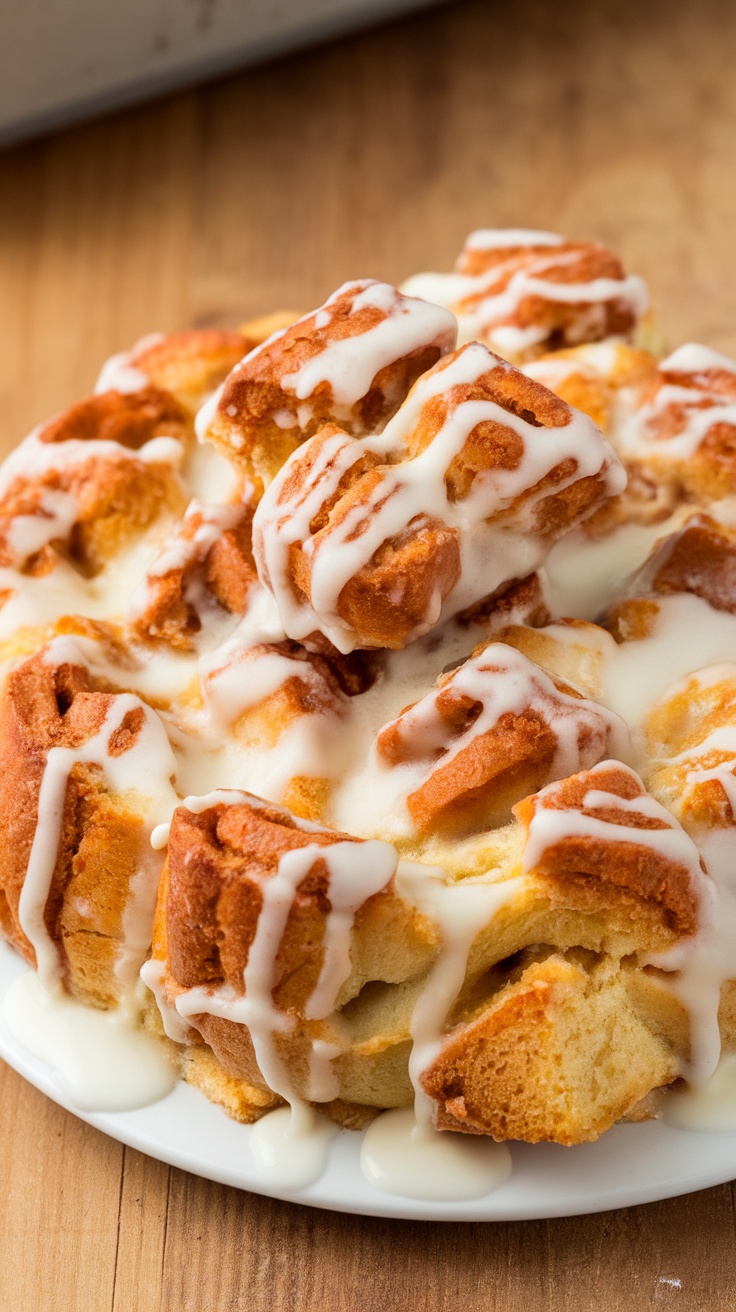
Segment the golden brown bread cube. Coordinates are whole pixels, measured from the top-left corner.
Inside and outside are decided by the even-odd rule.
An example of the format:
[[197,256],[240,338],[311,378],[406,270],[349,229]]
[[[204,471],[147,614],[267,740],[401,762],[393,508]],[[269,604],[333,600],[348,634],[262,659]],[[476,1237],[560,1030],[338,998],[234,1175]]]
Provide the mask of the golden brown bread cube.
[[678,1054],[630,994],[628,976],[635,973],[609,960],[587,965],[573,957],[552,954],[526,968],[518,981],[511,984],[445,1041],[437,1061],[422,1077],[422,1087],[435,1106],[435,1126],[440,1129],[490,1135],[497,1140],[518,1139],[533,1143],[545,1140],[570,1145],[594,1139],[631,1111],[650,1090],[670,1083],[679,1073]]
[[[101,755],[121,758],[133,750],[152,714],[139,699],[107,690],[103,681],[91,675],[67,639],[55,660],[52,647],[25,661],[9,673],[3,692],[0,722],[0,921],[4,934],[31,964],[40,968],[48,984],[60,981],[71,995],[99,1007],[113,1006],[130,984],[130,970],[137,970],[136,961],[127,962],[128,949],[146,954],[146,914],[150,936],[157,874],[162,859],[150,849],[145,784],[118,793],[85,747],[109,729]],[[59,818],[47,792],[61,786]],[[143,923],[125,923],[134,901]],[[44,887],[39,862],[47,865],[48,887]],[[23,892],[32,895],[30,908],[24,913]],[[29,888],[32,877],[39,887]],[[133,941],[142,932],[142,943]]]
[[327,422],[337,422],[355,437],[377,430],[394,414],[413,382],[455,343],[456,326],[452,315],[440,308],[408,298],[390,286],[368,280],[344,284],[322,307],[280,331],[250,353],[229,375],[205,435],[238,466],[267,484],[295,448]]
[[153,560],[144,581],[128,607],[127,630],[132,638],[185,651],[194,650],[197,638],[204,626],[215,624],[217,607],[230,614],[243,615],[247,609],[249,594],[258,581],[250,542],[254,504],[246,502],[224,506],[210,506],[193,499]]

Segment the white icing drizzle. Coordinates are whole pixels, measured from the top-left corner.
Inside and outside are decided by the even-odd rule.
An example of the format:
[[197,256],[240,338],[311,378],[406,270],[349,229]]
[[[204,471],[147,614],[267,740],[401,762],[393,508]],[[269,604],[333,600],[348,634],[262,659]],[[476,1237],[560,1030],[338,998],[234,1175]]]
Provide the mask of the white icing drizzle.
[[[151,837],[147,845],[144,836],[138,858],[137,868],[131,873],[127,900],[123,912],[121,927],[121,940],[114,969],[115,976],[120,986],[120,1005],[125,1008],[137,985],[141,965],[145,960],[151,946],[152,929],[162,863],[158,848],[151,841],[153,832],[158,826],[151,827]],[[159,814],[165,813],[177,802],[172,788],[168,800],[163,802]]]
[[218,450],[208,442],[196,441],[188,446],[181,474],[183,482],[189,491],[202,501],[208,505],[231,503],[238,497],[239,474]]
[[248,710],[260,704],[290,680],[296,679],[324,698],[325,684],[309,657],[303,660],[292,658],[276,646],[285,642],[286,637],[272,594],[257,583],[250,592],[248,609],[229,637],[219,643],[214,652],[202,656],[198,662],[203,692],[213,722],[220,728],[230,728]]
[[87,578],[63,558],[59,558],[50,572],[36,576],[23,574],[13,567],[0,567],[0,591],[6,598],[0,610],[0,641],[12,639],[19,630],[37,628],[41,630],[63,616],[81,615],[90,619],[101,620],[122,618],[126,603],[145,573],[150,560],[172,520],[167,511],[140,536],[129,542],[92,577]]
[[641,736],[642,722],[652,706],[686,675],[705,667],[731,661],[736,643],[736,616],[715,609],[695,594],[683,593],[656,597],[656,613],[648,619],[651,632],[645,637],[618,644],[606,630],[592,626],[583,628],[555,623],[544,627],[543,633],[561,644],[590,650],[598,659],[596,701],[621,717],[629,726],[637,753],[645,751]]
[[322,690],[322,684],[314,668],[308,660],[297,660],[271,647],[254,648],[247,646],[240,648],[233,644],[228,653],[218,648],[215,657],[200,663],[204,679],[204,694],[213,719],[223,726],[233,726],[245,712],[263,703],[287,683],[295,679],[318,692]]
[[[299,640],[318,628],[344,653],[356,646],[356,635],[337,612],[343,586],[367,564],[382,544],[398,535],[411,523],[432,516],[460,535],[462,574],[443,605],[438,593],[416,636],[494,591],[504,582],[532,571],[542,562],[548,545],[534,530],[534,511],[548,490],[534,491],[545,477],[567,459],[572,469],[555,487],[558,491],[580,478],[599,475],[610,494],[622,490],[625,475],[589,418],[571,409],[567,425],[541,429],[490,400],[463,401],[453,407],[433,441],[417,456],[383,468],[382,478],[364,502],[353,508],[316,551],[309,526],[321,504],[335,492],[344,473],[367,451],[385,458],[406,450],[424,409],[434,398],[459,385],[475,383],[492,368],[511,368],[477,343],[465,348],[450,364],[423,377],[381,435],[359,441],[338,436],[314,438],[291,456],[265,493],[254,518],[254,548],[260,576],[274,592],[286,633]],[[524,441],[523,457],[516,468],[485,471],[476,476],[470,493],[463,501],[451,502],[445,480],[446,471],[478,424],[490,420],[516,432]],[[297,599],[289,572],[289,549],[300,541],[311,563],[310,602]],[[287,493],[288,481],[310,450],[319,450],[314,466],[298,491]],[[527,498],[510,523],[502,514],[525,492]]]
[[75,496],[61,490],[48,489],[41,494],[36,512],[16,515],[10,521],[5,540],[13,558],[13,565],[19,566],[51,541],[67,539],[78,516],[78,502]]
[[263,1177],[276,1186],[292,1189],[304,1189],[321,1177],[326,1165],[329,1146],[337,1131],[337,1127],[308,1109],[304,1119],[296,1123],[291,1108],[277,1108],[260,1119],[251,1131],[250,1148]]
[[166,964],[152,957],[141,965],[139,974],[143,983],[154,995],[166,1035],[176,1043],[185,1043],[189,1034],[190,1027],[168,1001],[166,993]]
[[714,610],[703,598],[684,593],[659,597],[650,636],[622,644],[608,643],[603,670],[602,701],[623,716],[633,728],[640,725],[649,707],[660,700],[668,689],[688,673],[732,659],[736,637],[736,616]]
[[163,702],[174,701],[185,693],[197,670],[193,659],[171,653],[161,654],[161,659],[135,661],[132,656],[130,660],[117,663],[106,653],[102,641],[75,634],[56,636],[44,647],[46,663],[53,666],[63,664],[82,665],[96,677],[103,679],[115,686],[138,693],[141,697]]
[[724,370],[730,373],[736,373],[736,361],[722,353],[704,345],[690,342],[682,345],[660,362],[659,369],[663,372],[679,372],[694,374],[715,370]]
[[667,977],[673,991],[685,1007],[690,1017],[690,1057],[680,1073],[695,1087],[706,1085],[717,1068],[721,1054],[721,1039],[718,1020],[718,1011],[722,984],[734,975],[734,947],[736,928],[736,875],[734,871],[732,834],[713,833],[698,836],[698,847],[711,879],[701,881],[698,931],[693,938],[684,940],[668,953],[649,957],[649,963],[674,974]]
[[[268,800],[242,789],[227,789],[217,788],[206,794],[186,797],[179,804],[193,814],[200,814],[216,805],[235,805],[246,804],[252,809],[272,812],[274,808]],[[283,811],[292,825],[305,832],[323,834],[329,832],[324,826]]]
[[[199,659],[199,671],[209,726],[206,736],[214,749],[222,751],[223,735],[229,778],[275,802],[282,801],[291,779],[298,777],[338,780],[348,765],[356,748],[356,733],[350,721],[350,700],[327,681],[310,656],[300,660],[273,645],[285,640],[270,593],[256,585],[249,611],[230,637]],[[290,684],[296,693],[293,701],[280,706],[277,739],[261,746],[251,746],[252,727],[243,717]]]
[[199,444],[204,444],[207,440],[207,434],[213,423],[219,407],[225,385],[224,381],[207,399],[199,409],[194,422],[196,436]]
[[182,443],[175,437],[161,435],[151,438],[135,450],[113,440],[105,439],[87,440],[72,438],[57,442],[43,441],[41,435],[46,425],[39,425],[8,455],[0,468],[0,495],[4,497],[17,479],[35,480],[50,472],[58,472],[85,464],[92,459],[113,462],[141,462],[145,464],[163,463],[178,467],[183,455]]
[[[148,572],[150,576],[158,577],[185,567],[193,561],[201,562],[224,532],[237,526],[242,513],[241,507],[234,505],[207,505],[193,498],[190,503],[181,522],[181,530],[170,538],[155,558]],[[187,531],[190,523],[195,519],[199,521],[192,536],[188,536]]]
[[162,850],[167,847],[169,839],[171,826],[169,822],[165,822],[153,827],[151,834],[150,843],[153,850],[158,851]]
[[17,1042],[51,1066],[56,1073],[63,1096],[78,1109],[91,1112],[126,1111],[149,1105],[166,1096],[174,1087],[176,1075],[158,1043],[137,1027],[132,1019],[121,1011],[105,1012],[78,1003],[60,991],[48,992],[34,971],[19,975],[3,998],[3,1015],[6,1025]]
[[599,382],[605,389],[617,387],[616,370],[621,360],[622,339],[614,336],[605,339],[576,346],[573,352],[553,352],[538,359],[524,362],[519,366],[526,375],[540,382],[554,391],[559,384],[575,375]]
[[594,621],[613,600],[625,594],[629,579],[643,564],[656,544],[665,534],[677,531],[692,508],[683,507],[665,523],[643,524],[625,523],[602,538],[592,538],[584,526],[569,533],[554,544],[543,566],[548,606],[553,614]]
[[562,785],[558,781],[548,785],[536,795],[536,806],[531,820],[523,858],[523,869],[526,874],[539,867],[546,852],[569,837],[592,837],[607,843],[632,843],[650,848],[667,860],[688,870],[693,888],[700,898],[709,886],[702,873],[699,854],[692,840],[669,812],[646,791],[640,777],[632,770],[616,759],[598,763],[589,773],[591,781],[612,770],[628,775],[642,792],[633,798],[626,799],[603,787],[597,789],[592,782],[583,800],[583,807],[593,810],[608,809],[663,821],[663,828],[645,828],[616,822],[585,814],[584,810],[576,806],[560,807],[546,804],[546,799],[556,797]]
[[465,240],[465,249],[475,251],[525,247],[554,247],[564,244],[565,237],[548,231],[517,228],[505,229],[475,229]]
[[[298,449],[271,483],[255,512],[253,524],[254,553],[259,575],[276,600],[278,615],[285,634],[293,638],[309,636],[318,620],[311,607],[297,598],[289,580],[290,547],[309,538],[309,525],[325,500],[333,493],[342,477],[365,453],[359,443],[336,434],[328,437],[320,436]],[[284,491],[292,466],[299,463],[318,443],[318,454],[311,467],[303,488],[286,497]]]
[[464,663],[437,692],[429,695],[403,716],[409,736],[416,734],[432,758],[445,746],[446,730],[437,711],[437,697],[447,691],[460,698],[469,697],[482,707],[479,717],[460,734],[441,757],[442,766],[447,764],[473,740],[495,727],[502,716],[510,713],[517,716],[527,709],[540,712],[557,739],[557,749],[551,769],[555,777],[562,778],[586,767],[578,740],[580,731],[586,727],[595,740],[592,750],[599,751],[607,738],[616,756],[627,755],[631,748],[626,724],[617,716],[606,715],[596,703],[560,692],[548,676],[517,650],[499,642]]
[[733,1133],[736,1129],[736,1053],[723,1054],[715,1071],[706,1084],[675,1091],[665,1096],[659,1117],[668,1124],[690,1131],[717,1133]]
[[412,1050],[409,1061],[409,1072],[415,1092],[415,1115],[420,1126],[431,1126],[433,1105],[421,1086],[421,1076],[435,1061],[441,1049],[448,1017],[465,980],[469,953],[478,934],[506,907],[511,905],[521,890],[522,879],[514,878],[492,882],[488,875],[449,883],[441,869],[402,861],[396,876],[397,891],[439,926],[442,942],[441,950],[415,1005],[411,1023]]

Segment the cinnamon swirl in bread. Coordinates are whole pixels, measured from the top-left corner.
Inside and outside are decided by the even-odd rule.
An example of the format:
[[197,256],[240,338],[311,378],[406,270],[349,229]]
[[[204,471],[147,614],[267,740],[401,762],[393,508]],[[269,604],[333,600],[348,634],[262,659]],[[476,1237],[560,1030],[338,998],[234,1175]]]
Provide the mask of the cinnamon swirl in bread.
[[[595,1138],[622,1117],[647,1115],[677,1079],[705,1080],[736,1036],[736,910],[729,886],[736,849],[736,589],[731,441],[736,365],[701,346],[682,348],[661,362],[640,344],[647,292],[607,248],[543,233],[481,231],[470,236],[453,275],[413,278],[402,291],[370,279],[344,284],[315,312],[250,322],[240,329],[151,336],[105,365],[95,395],[33,432],[0,470],[1,840],[0,929],[46,983],[98,1008],[126,1007],[165,1047],[185,1078],[243,1122],[283,1105],[316,1107],[348,1127],[404,1105],[443,1131],[572,1144]],[[148,990],[130,993],[139,969]]]

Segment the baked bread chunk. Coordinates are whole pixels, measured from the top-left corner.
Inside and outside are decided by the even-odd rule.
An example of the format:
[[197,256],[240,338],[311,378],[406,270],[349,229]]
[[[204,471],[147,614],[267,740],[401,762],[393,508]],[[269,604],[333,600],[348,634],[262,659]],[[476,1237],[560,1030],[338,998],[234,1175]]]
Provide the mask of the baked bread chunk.
[[736,840],[736,591],[733,446],[736,364],[704,347],[686,346],[660,360],[648,315],[646,289],[606,247],[539,232],[474,232],[451,275],[421,275],[398,289],[372,279],[346,283],[310,314],[282,313],[230,329],[151,335],[105,364],[93,395],[33,431],[0,468],[0,844],[0,931],[53,991],[121,1013],[156,1036],[184,1077],[242,1122],[282,1105],[319,1109],[344,1126],[359,1127],[384,1110],[414,1105],[418,1119],[446,1132],[572,1144],[594,1139],[622,1118],[652,1115],[676,1081],[705,1081],[736,1038],[736,917],[731,889]]
[[560,235],[541,231],[480,229],[470,234],[456,262],[454,274],[419,274],[404,283],[404,291],[448,305],[457,315],[463,340],[479,339],[504,356],[516,362],[535,358],[545,352],[608,339],[632,338],[648,307],[648,294],[642,278],[625,274],[619,257],[598,243],[570,241]]

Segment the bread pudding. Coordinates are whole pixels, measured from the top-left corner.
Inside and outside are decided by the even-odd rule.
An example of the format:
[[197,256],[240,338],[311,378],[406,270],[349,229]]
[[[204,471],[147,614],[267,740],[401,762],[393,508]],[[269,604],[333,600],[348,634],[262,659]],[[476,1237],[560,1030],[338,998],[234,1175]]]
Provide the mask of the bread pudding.
[[370,279],[347,283],[305,317],[285,313],[229,330],[152,335],[105,365],[93,396],[35,429],[0,468],[0,647],[3,669],[0,733],[0,929],[45,985],[96,1009],[120,1009],[161,1043],[183,1078],[244,1123],[282,1106],[317,1109],[343,1126],[360,1129],[384,1110],[415,1106],[417,1117],[441,1131],[571,1145],[596,1138],[621,1119],[651,1117],[676,1081],[705,1082],[736,1039],[736,782],[736,363],[700,344],[658,353],[644,285],[604,246],[515,229],[471,234],[452,274],[418,274],[399,289]]

